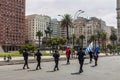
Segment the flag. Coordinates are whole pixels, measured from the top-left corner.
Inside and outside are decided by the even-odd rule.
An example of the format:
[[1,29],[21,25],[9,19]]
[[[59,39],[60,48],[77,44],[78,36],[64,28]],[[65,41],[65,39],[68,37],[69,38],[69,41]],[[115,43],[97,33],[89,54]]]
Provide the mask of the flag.
[[96,45],[95,51],[94,52],[94,56],[97,56],[99,51],[99,45]]
[[91,42],[87,48],[86,47],[85,54],[88,54],[90,51],[93,52],[93,42]]

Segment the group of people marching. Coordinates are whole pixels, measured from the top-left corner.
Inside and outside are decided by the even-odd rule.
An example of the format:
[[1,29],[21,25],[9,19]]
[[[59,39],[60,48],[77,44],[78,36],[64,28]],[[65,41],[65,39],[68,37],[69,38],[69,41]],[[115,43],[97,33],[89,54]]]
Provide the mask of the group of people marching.
[[[37,58],[37,63],[36,70],[38,70],[38,68],[41,69],[41,64],[40,66],[41,61],[41,57],[42,55],[39,49],[38,50],[35,55],[37,57],[36,60]],[[25,62],[23,68],[24,70],[26,65],[27,69],[29,69],[28,62],[28,53],[26,49],[24,49],[23,54],[24,60]]]
[[[83,71],[84,58],[85,54],[86,56],[85,51],[82,50],[84,49],[79,47],[77,53],[78,59],[80,66],[79,72],[77,73],[82,73]],[[94,49],[96,50],[94,52],[90,51],[89,51],[88,55],[89,53],[90,59],[90,63],[92,63],[92,62],[93,57],[95,61],[95,65],[93,66],[97,66],[98,57],[99,51],[98,53],[98,49]],[[66,50],[67,64],[71,64],[70,63],[69,61],[71,52],[69,47],[67,47]]]
[[[41,61],[41,58],[42,54],[39,49],[38,50],[35,54],[37,62],[36,70],[41,69],[41,63],[40,65]],[[56,69],[59,70],[58,65],[60,55],[57,50],[56,50],[53,55],[55,63],[54,71],[56,71]],[[23,68],[24,70],[26,66],[28,70],[29,69],[28,62],[28,53],[26,49],[25,48],[23,52],[24,62],[25,60]]]
[[[79,73],[82,73],[83,71],[84,57],[86,55],[82,48],[79,47],[77,53],[78,59],[80,66]],[[53,57],[55,62],[55,66],[53,70],[55,70],[53,71],[59,70],[58,63],[59,65],[59,59],[60,55],[58,51],[56,49],[54,53],[53,52]],[[41,58],[42,54],[39,49],[38,50],[35,54],[37,62],[36,70],[41,69],[41,64],[40,66],[41,60]],[[97,49],[97,53],[96,50],[94,55],[94,52],[90,51],[89,53],[90,57],[90,64],[92,61],[93,56],[95,61],[95,66],[97,66],[98,54],[99,53]],[[24,60],[25,62],[23,68],[24,70],[26,66],[28,70],[29,69],[28,62],[28,53],[26,49],[24,49],[23,54]],[[70,64],[70,59],[71,51],[69,47],[66,48],[66,53],[67,63],[65,64]]]

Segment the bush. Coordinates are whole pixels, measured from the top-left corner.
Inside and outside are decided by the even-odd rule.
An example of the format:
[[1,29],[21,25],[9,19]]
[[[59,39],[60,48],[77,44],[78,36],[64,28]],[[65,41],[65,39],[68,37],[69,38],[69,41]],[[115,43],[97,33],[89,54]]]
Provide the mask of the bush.
[[23,55],[18,53],[20,52],[16,52],[12,53],[0,53],[0,57],[9,56],[9,55],[12,56],[21,56]]

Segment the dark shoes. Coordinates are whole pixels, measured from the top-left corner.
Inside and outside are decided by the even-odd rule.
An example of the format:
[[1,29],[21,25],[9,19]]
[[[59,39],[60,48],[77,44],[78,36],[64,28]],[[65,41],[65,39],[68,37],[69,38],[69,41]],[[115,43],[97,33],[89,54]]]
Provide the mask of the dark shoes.
[[68,64],[70,64],[70,62],[65,63]]
[[[60,68],[57,68],[57,72],[59,69]],[[56,71],[56,69],[53,70]]]
[[[41,66],[39,69],[42,69]],[[38,70],[38,69],[37,67],[36,70]]]
[[[25,67],[22,68],[25,69]],[[29,69],[29,67],[26,68]]]
[[79,74],[83,72],[83,70],[81,70],[80,69]]
[[97,66],[97,64],[94,65]]

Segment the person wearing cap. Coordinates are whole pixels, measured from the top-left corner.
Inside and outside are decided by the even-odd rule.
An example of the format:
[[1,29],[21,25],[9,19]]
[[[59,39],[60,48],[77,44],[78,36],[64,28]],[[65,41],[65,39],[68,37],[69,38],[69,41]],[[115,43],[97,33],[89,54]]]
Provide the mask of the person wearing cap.
[[60,55],[57,50],[56,50],[54,54],[53,55],[55,63],[54,71],[56,71],[56,69],[59,70],[58,66],[59,62],[59,59]]
[[29,69],[28,64],[28,53],[26,49],[25,48],[23,52],[24,62],[25,60],[23,68],[24,70],[26,65],[28,70]]
[[36,70],[38,70],[38,68],[41,69],[41,64],[40,66],[41,61],[41,57],[42,55],[39,49],[38,49],[37,53],[34,55],[38,58],[35,59],[37,59],[37,63]]

